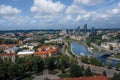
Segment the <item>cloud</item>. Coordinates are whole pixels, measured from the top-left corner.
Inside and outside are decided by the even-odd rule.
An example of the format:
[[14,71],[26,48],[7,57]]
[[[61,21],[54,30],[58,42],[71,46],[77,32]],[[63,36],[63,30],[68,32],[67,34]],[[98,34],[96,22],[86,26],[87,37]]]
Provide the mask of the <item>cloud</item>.
[[67,8],[66,11],[67,14],[83,14],[87,12],[85,10],[81,8],[81,6],[74,4],[73,4]]
[[120,15],[120,2],[115,9],[114,7],[112,10],[108,10],[108,13],[115,15]]
[[65,7],[66,6],[59,1],[58,2],[54,2],[51,0],[34,0],[34,4],[31,8],[31,11],[36,13],[38,15],[53,15],[61,13]]
[[4,5],[0,5],[0,15],[8,15],[6,16],[11,15],[13,15],[21,13],[21,10],[13,7],[12,6]]
[[93,6],[101,3],[105,1],[106,0],[74,0],[74,3],[79,4],[81,4],[89,6]]
[[66,12],[67,16],[68,15],[76,16],[75,21],[82,21],[80,20],[85,21],[86,21],[90,20],[88,21],[102,19],[107,20],[112,18],[113,17],[118,16],[119,18],[120,14],[120,3],[117,3],[119,4],[113,7],[108,9],[94,10],[94,9],[92,10],[88,10],[81,5],[80,4],[80,3],[84,4],[83,3],[86,5],[89,5],[86,3],[91,3],[91,5],[100,3],[102,3],[98,1],[106,2],[104,1],[106,0],[74,0],[72,4],[71,5],[67,7]]

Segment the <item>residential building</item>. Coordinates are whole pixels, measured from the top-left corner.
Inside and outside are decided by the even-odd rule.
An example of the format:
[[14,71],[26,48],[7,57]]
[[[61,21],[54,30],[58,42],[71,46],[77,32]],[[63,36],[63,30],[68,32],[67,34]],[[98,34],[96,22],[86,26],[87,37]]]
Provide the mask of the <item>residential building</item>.
[[42,46],[39,48],[38,49],[34,54],[34,55],[41,56],[43,58],[54,56],[57,54],[57,48],[53,46]]
[[56,80],[107,80],[109,79],[105,76],[91,76],[89,77],[85,77],[73,78],[67,78],[55,79]]
[[19,52],[16,54],[20,57],[30,56],[34,54],[35,51],[33,50],[24,50]]
[[16,56],[15,58],[16,54],[7,54],[1,53],[0,56],[1,59],[6,60],[4,59],[9,60],[10,60],[15,63]]
[[84,27],[84,33],[87,33],[87,24],[85,24]]

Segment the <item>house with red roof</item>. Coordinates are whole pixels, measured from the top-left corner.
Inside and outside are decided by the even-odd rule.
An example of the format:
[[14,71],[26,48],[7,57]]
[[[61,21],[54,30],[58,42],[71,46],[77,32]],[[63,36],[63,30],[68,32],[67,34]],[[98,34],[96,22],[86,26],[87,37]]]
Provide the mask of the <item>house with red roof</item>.
[[0,56],[1,59],[3,60],[7,59],[5,60],[10,60],[15,63],[16,55],[17,54],[11,54],[13,53],[9,54],[1,53]]
[[107,80],[109,79],[105,76],[91,76],[89,77],[85,77],[73,78],[67,78],[55,79],[56,80]]
[[42,46],[39,48],[38,49],[34,54],[34,55],[41,56],[43,58],[54,56],[57,54],[57,48],[54,46]]

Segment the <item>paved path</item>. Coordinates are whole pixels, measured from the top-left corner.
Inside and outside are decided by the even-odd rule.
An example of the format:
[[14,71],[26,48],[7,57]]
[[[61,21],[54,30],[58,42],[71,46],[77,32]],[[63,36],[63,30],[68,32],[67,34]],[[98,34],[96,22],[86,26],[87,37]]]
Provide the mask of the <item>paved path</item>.
[[48,70],[44,70],[43,73],[43,75],[37,76],[32,80],[43,80],[52,79],[50,80],[57,79],[61,79],[56,75],[52,75],[48,73]]

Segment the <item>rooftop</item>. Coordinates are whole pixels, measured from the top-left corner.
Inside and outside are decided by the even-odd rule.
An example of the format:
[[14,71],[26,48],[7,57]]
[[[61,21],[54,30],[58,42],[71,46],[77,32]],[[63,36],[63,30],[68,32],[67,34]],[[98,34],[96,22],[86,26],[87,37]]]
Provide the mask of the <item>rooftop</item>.
[[17,54],[0,54],[0,57],[7,56],[13,56]]
[[57,49],[53,46],[40,46],[42,47],[38,48],[38,51],[34,53],[37,54],[47,54],[52,53],[57,51]]
[[58,80],[107,80],[109,79],[105,76],[92,76],[90,77],[86,77],[74,78],[67,78],[55,79]]

